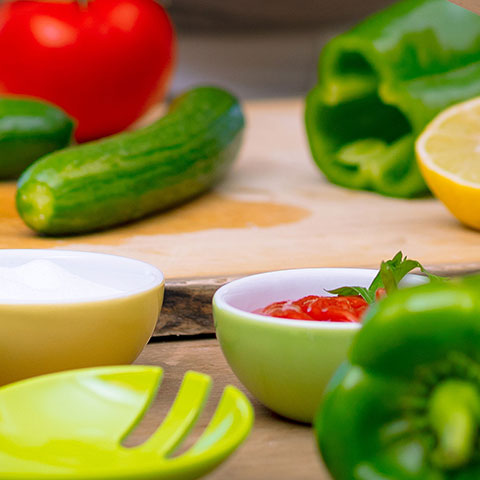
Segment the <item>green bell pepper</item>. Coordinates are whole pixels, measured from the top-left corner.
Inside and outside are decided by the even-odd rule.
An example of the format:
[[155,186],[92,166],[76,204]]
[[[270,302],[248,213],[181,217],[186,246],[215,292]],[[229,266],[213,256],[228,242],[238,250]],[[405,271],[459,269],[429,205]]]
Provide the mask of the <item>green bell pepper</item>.
[[404,0],[367,19],[349,31],[336,37],[325,46],[319,60],[318,83],[308,95],[306,103],[306,129],[313,158],[330,181],[349,188],[371,190],[390,196],[411,197],[427,193],[427,188],[417,168],[414,153],[414,141],[426,125],[437,113],[452,104],[480,95],[480,17],[446,0]]
[[326,465],[336,480],[478,480],[480,474],[480,276],[445,282],[435,281],[428,284],[397,291],[373,306],[352,345],[347,361],[335,375],[331,382],[315,421],[318,443]]

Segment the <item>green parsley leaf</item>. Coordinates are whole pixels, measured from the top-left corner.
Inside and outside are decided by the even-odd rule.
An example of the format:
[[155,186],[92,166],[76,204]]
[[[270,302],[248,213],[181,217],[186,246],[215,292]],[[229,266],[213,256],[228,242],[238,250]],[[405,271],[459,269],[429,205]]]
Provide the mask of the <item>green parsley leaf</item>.
[[359,295],[364,298],[367,303],[373,303],[375,300],[375,295],[371,296],[369,289],[362,287],[342,287],[332,290],[327,290],[328,293],[335,294],[341,296],[354,296]]
[[379,271],[368,288],[355,286],[341,287],[333,290],[329,290],[328,293],[332,293],[341,296],[360,295],[370,304],[375,302],[377,289],[384,288],[388,294],[397,289],[399,284],[404,277],[413,270],[417,268],[428,277],[430,281],[445,281],[445,278],[429,273],[417,260],[410,260],[400,251],[391,259],[386,261],[382,261]]

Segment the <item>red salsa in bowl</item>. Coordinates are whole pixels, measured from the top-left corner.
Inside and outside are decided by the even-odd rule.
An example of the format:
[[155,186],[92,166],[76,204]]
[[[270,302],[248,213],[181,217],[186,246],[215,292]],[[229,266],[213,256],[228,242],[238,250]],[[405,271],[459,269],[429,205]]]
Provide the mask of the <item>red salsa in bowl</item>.
[[419,268],[430,280],[441,278],[426,271],[424,267],[416,260],[411,260],[403,256],[402,252],[398,252],[391,260],[382,261],[379,271],[371,283],[369,287],[355,286],[340,287],[333,290],[325,290],[329,293],[338,296],[329,296],[309,295],[296,300],[277,301],[262,308],[256,309],[253,313],[272,317],[301,320],[349,323],[360,323],[370,304],[379,300],[387,294],[397,289],[400,282],[412,269]]
[[254,312],[258,314],[272,317],[313,321],[342,322],[360,322],[362,317],[369,305],[361,296],[324,296],[310,295],[295,301],[290,300],[277,302],[271,304]]

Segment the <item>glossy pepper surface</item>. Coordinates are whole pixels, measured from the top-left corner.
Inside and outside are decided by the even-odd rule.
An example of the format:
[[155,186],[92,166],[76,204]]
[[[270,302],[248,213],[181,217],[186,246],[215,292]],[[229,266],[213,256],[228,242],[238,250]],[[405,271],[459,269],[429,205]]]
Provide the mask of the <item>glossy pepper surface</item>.
[[435,282],[395,292],[371,308],[350,350],[348,361],[341,367],[332,380],[316,418],[315,425],[319,446],[326,465],[336,480],[474,480],[480,477],[480,276],[446,282]]
[[320,168],[331,182],[350,188],[370,190],[396,197],[413,197],[427,192],[427,188],[417,168],[414,155],[414,141],[425,126],[438,112],[457,102],[480,95],[480,17],[446,0],[404,0],[369,18],[349,31],[338,36],[328,43],[320,56],[318,72],[318,83],[309,94],[306,103],[306,128],[313,157]]

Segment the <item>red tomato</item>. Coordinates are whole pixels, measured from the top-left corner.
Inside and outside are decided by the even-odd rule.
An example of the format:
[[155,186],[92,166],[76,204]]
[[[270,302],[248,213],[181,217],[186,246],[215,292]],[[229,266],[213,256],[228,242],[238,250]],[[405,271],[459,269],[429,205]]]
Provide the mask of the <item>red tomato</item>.
[[375,293],[375,298],[377,302],[386,296],[386,289],[384,288],[378,288]]
[[125,129],[137,119],[155,102],[164,95],[171,72],[174,55],[175,39],[172,25],[164,9],[153,0],[91,0],[87,3],[78,1],[43,1],[17,0],[0,4],[0,93],[21,94],[45,99],[61,107],[78,121],[76,136],[80,142],[112,134]]
[[308,314],[304,313],[300,307],[289,301],[283,301],[271,304],[268,306],[255,312],[262,315],[275,317],[280,318],[298,319],[309,320],[313,320]]
[[328,297],[312,295],[294,301],[284,301],[274,303],[256,312],[264,315],[282,318],[312,320],[334,322],[359,322],[368,307],[367,303],[361,296],[348,296]]

